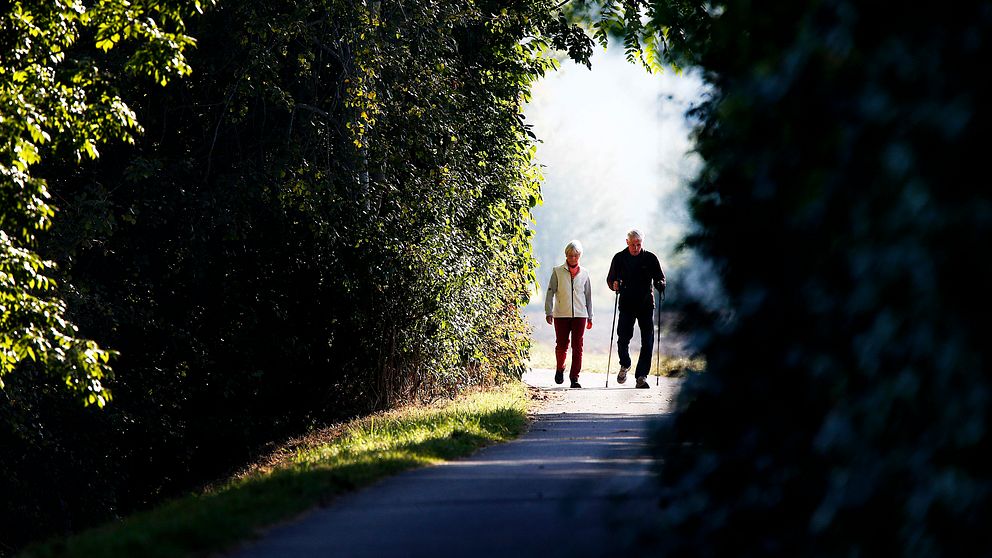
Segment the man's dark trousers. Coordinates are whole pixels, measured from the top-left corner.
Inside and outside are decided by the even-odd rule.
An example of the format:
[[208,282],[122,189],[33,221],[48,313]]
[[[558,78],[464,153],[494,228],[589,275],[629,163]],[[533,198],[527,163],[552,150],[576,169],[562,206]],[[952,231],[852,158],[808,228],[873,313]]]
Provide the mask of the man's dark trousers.
[[636,378],[646,378],[650,370],[653,346],[653,321],[654,309],[649,305],[644,305],[640,308],[628,309],[621,309],[619,313],[617,330],[619,359],[621,367],[630,367],[631,363],[629,352],[629,343],[633,335],[635,319],[639,327],[641,344],[635,374]]

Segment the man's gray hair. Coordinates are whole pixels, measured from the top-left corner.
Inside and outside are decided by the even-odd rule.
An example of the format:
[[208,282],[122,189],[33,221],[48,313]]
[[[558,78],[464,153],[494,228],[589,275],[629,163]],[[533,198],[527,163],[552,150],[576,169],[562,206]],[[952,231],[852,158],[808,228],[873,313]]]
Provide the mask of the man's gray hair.
[[636,238],[642,240],[643,242],[644,236],[643,234],[640,230],[636,229],[632,229],[627,233],[627,237],[628,239],[632,238]]
[[567,256],[571,250],[580,255],[583,253],[583,248],[581,242],[577,240],[571,240],[565,247],[564,251],[566,256]]

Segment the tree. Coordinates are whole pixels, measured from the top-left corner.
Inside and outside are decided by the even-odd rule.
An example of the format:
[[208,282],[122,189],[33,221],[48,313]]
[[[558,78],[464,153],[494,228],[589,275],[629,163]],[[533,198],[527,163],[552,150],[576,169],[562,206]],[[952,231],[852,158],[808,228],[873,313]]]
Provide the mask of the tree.
[[[99,160],[83,165],[51,158],[36,167],[63,209],[40,248],[55,261],[74,320],[102,344],[121,351],[115,362],[114,403],[98,413],[67,407],[58,396],[14,378],[6,390],[16,405],[0,406],[0,445],[13,450],[0,453],[0,492],[12,495],[0,513],[0,525],[19,540],[83,526],[140,508],[221,477],[253,458],[269,442],[399,402],[448,396],[464,388],[511,379],[523,370],[528,335],[518,308],[533,272],[527,222],[540,193],[520,106],[531,82],[554,65],[551,49],[567,48],[580,60],[588,55],[591,42],[556,10],[554,2],[368,2],[345,0],[223,2],[191,22],[188,31],[199,43],[187,56],[194,75],[161,88],[123,72],[123,59],[106,69],[122,73],[118,94],[140,115],[144,132],[131,144],[106,145]],[[68,471],[99,471],[83,486]]]
[[114,140],[133,142],[133,133],[141,131],[134,113],[115,91],[115,76],[104,71],[92,47],[107,53],[121,42],[133,45],[123,70],[152,77],[164,86],[171,77],[190,73],[182,52],[195,42],[183,32],[183,15],[189,8],[202,9],[200,0],[185,2],[86,2],[82,0],[46,1],[16,1],[0,18],[0,49],[5,53],[0,69],[0,389],[6,377],[27,359],[37,362],[43,369],[62,378],[67,388],[80,396],[86,404],[104,405],[111,395],[103,383],[110,374],[109,359],[113,353],[78,335],[78,328],[67,318],[65,301],[53,294],[52,263],[36,252],[37,235],[49,228],[55,213],[45,181],[31,174],[31,168],[49,154],[59,152],[74,153],[76,160],[99,157],[98,145]]

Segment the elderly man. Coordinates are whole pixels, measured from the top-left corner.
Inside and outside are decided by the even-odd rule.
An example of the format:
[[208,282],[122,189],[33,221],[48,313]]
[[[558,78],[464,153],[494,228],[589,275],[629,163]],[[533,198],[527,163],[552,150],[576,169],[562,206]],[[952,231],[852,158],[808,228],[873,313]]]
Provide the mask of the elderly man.
[[653,318],[655,305],[652,285],[663,294],[666,284],[665,276],[657,256],[650,252],[642,249],[643,234],[636,229],[629,232],[626,240],[627,248],[619,252],[613,257],[607,279],[608,286],[619,293],[619,315],[617,327],[619,360],[621,367],[616,379],[617,383],[623,384],[631,365],[631,358],[629,354],[629,343],[633,335],[635,320],[640,330],[641,346],[635,372],[636,388],[647,389],[649,385],[646,379],[650,369],[653,346]]

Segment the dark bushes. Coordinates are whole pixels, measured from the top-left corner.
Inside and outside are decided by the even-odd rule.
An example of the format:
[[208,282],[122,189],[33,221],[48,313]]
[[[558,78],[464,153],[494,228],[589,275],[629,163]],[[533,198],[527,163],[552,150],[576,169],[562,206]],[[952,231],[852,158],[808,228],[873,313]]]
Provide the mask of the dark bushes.
[[731,1],[710,12],[711,34],[695,42],[687,59],[704,67],[716,93],[703,109],[697,144],[707,164],[694,186],[693,210],[702,232],[689,242],[718,265],[734,316],[703,336],[708,372],[688,379],[675,425],[662,440],[663,522],[653,554],[676,556],[989,556],[990,476],[989,345],[982,333],[991,311],[986,289],[992,272],[986,253],[992,227],[992,198],[985,178],[984,138],[992,128],[989,81],[979,71],[992,51],[992,8],[986,1],[893,10],[847,1],[766,4]]
[[571,46],[576,58],[588,57],[588,45],[554,14],[551,3],[374,3],[265,1],[222,4],[190,25],[200,44],[189,60],[195,75],[158,92],[135,78],[124,87],[146,131],[135,147],[110,149],[96,164],[81,169],[51,165],[44,169],[61,211],[46,250],[60,263],[64,296],[82,332],[122,355],[115,361],[114,403],[102,412],[79,408],[39,378],[19,373],[2,394],[9,402],[1,410],[2,468],[10,473],[0,484],[7,499],[0,520],[8,544],[89,525],[198,486],[236,467],[267,442],[292,432],[412,398],[431,398],[521,373],[528,338],[516,305],[525,299],[533,269],[527,225],[540,193],[519,105],[531,81],[552,64],[542,56],[549,41]]

